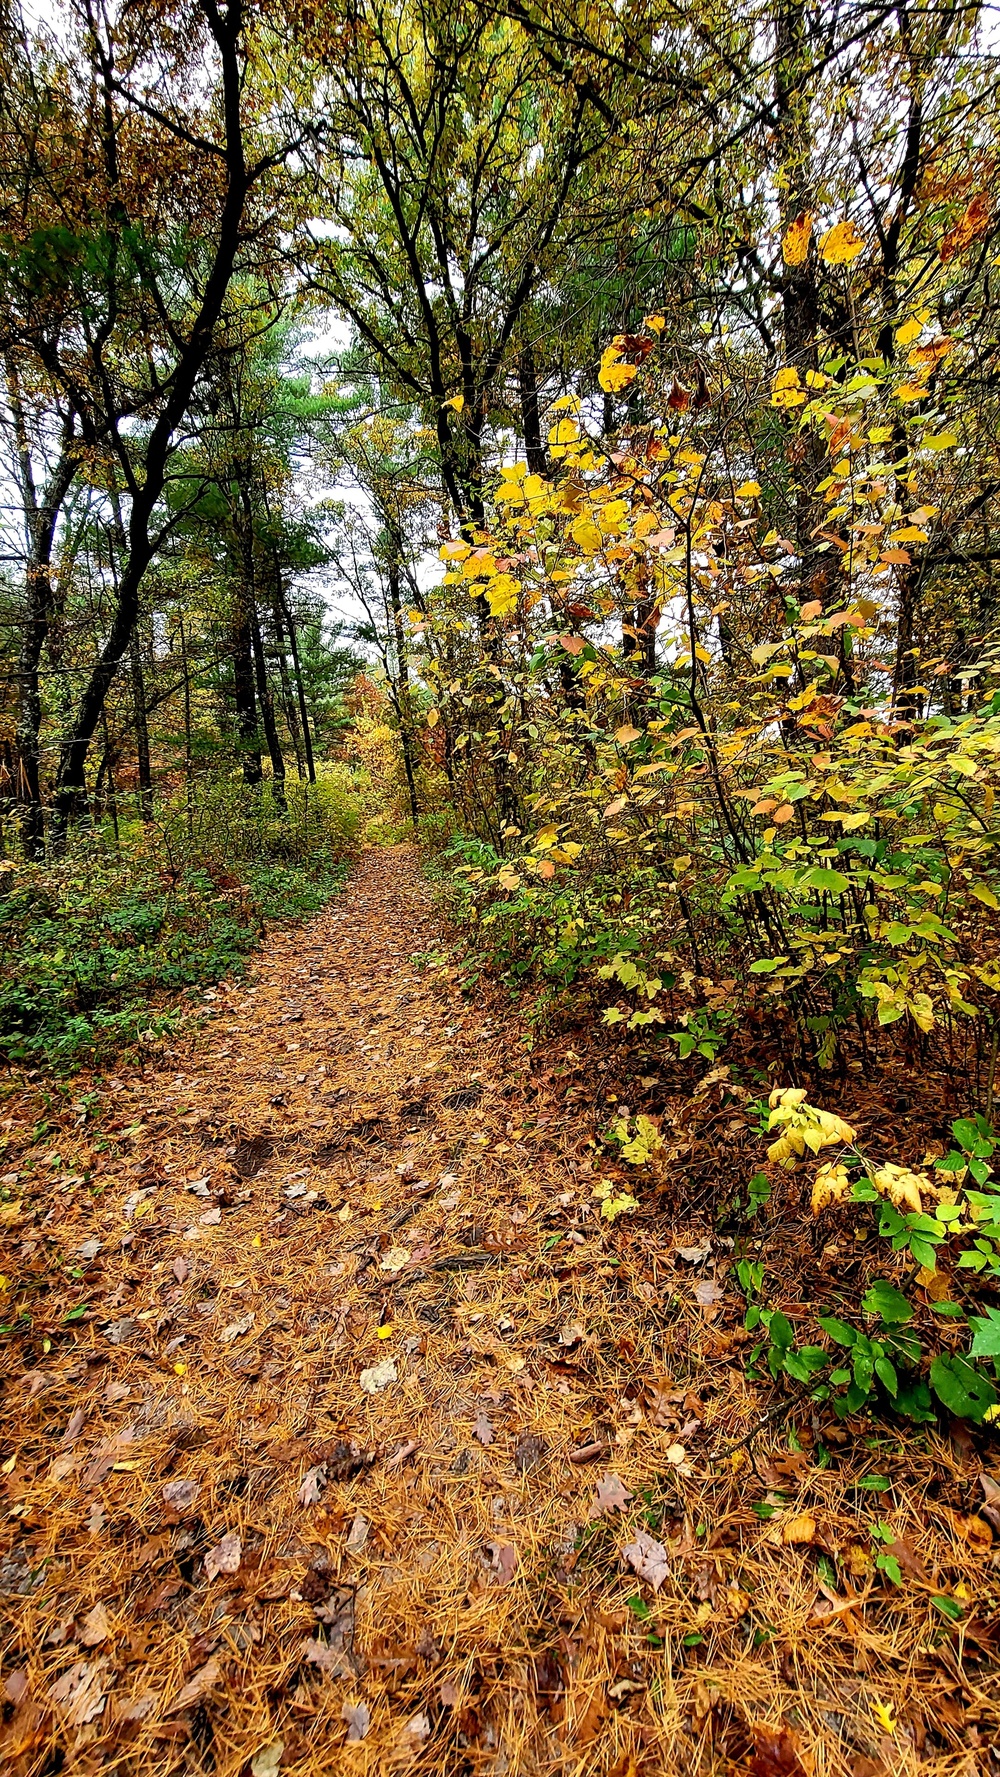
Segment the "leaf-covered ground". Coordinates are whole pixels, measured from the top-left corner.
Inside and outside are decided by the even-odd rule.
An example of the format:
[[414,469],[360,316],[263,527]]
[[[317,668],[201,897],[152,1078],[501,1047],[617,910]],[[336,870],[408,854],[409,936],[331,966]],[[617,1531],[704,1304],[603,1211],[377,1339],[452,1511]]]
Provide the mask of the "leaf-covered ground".
[[[692,1094],[635,1081],[674,1138],[661,1186],[611,1229],[594,1213],[594,1134],[621,1083],[568,1040],[528,1051],[514,1013],[464,1001],[415,854],[402,848],[363,856],[344,895],[307,926],[273,935],[253,983],[218,990],[203,1031],[139,1070],[60,1091],[41,1077],[13,1083],[5,1115],[4,1294],[2,1769],[18,1777],[64,1772],[309,1774],[326,1771],[640,1776],[652,1772],[962,1776],[1000,1771],[997,1653],[1000,1465],[965,1435],[844,1429],[745,1381],[744,1305],[710,1212],[722,1180],[754,1171],[760,1145],[739,1100],[716,1078]],[[793,1316],[846,1260],[779,1203],[790,1230],[780,1249],[785,1311]],[[891,1546],[903,1578],[894,1586],[874,1558]]]

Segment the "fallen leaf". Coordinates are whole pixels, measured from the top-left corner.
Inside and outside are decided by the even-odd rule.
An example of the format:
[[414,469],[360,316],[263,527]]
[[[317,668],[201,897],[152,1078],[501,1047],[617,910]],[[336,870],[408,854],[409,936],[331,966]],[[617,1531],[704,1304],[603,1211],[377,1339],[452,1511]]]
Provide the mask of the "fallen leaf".
[[786,1545],[799,1544],[812,1544],[816,1539],[816,1524],[814,1518],[806,1513],[791,1517],[780,1526],[781,1542]]
[[409,1719],[405,1726],[404,1732],[411,1737],[419,1741],[424,1741],[430,1737],[432,1725],[429,1717],[425,1712],[420,1712]]
[[107,1640],[110,1630],[106,1609],[102,1602],[97,1602],[83,1619],[77,1638],[80,1645],[87,1648],[97,1646]]
[[332,1679],[350,1674],[351,1668],[348,1658],[340,1648],[309,1638],[302,1646],[302,1656],[310,1663],[316,1666]]
[[454,1708],[461,1702],[462,1693],[456,1686],[449,1681],[445,1681],[439,1687],[438,1693],[439,1699],[443,1706]]
[[380,1261],[379,1269],[385,1273],[395,1274],[403,1270],[411,1258],[411,1249],[400,1246],[389,1248]]
[[225,1534],[218,1545],[209,1551],[204,1560],[204,1569],[210,1581],[220,1574],[235,1574],[240,1566],[242,1551],[241,1539],[237,1533],[230,1532]]
[[484,1446],[489,1446],[494,1440],[494,1433],[492,1425],[485,1415],[481,1414],[477,1418],[473,1431],[473,1436]]
[[379,1363],[362,1371],[359,1379],[362,1390],[374,1395],[381,1392],[397,1380],[398,1374],[395,1361],[391,1358],[386,1358]]
[[307,1471],[299,1488],[297,1496],[300,1504],[306,1507],[311,1506],[319,1502],[327,1479],[327,1468],[325,1464],[318,1464]]
[[5,1700],[17,1706],[27,1694],[29,1687],[28,1675],[26,1669],[17,1669],[7,1674],[4,1684],[4,1696]]
[[513,1545],[508,1543],[491,1543],[486,1545],[490,1557],[489,1568],[492,1582],[502,1586],[510,1583],[515,1575],[518,1563],[517,1552]]
[[539,1465],[544,1455],[546,1448],[545,1440],[536,1433],[527,1433],[521,1437],[515,1449],[514,1458],[515,1467],[520,1474],[524,1475]]
[[255,1313],[250,1311],[223,1329],[219,1335],[221,1343],[230,1343],[248,1332],[255,1322]]
[[206,1226],[212,1226],[219,1225],[222,1220],[222,1212],[220,1208],[216,1206],[204,1213],[199,1219],[200,1224]]
[[724,1293],[713,1280],[704,1279],[697,1282],[694,1287],[694,1294],[698,1303],[702,1305],[710,1305],[722,1300]]
[[81,1660],[68,1669],[50,1688],[48,1695],[68,1727],[82,1727],[100,1715],[105,1708],[106,1698],[103,1687],[108,1664],[104,1661],[93,1664]]
[[606,1472],[598,1482],[596,1488],[596,1500],[593,1510],[596,1515],[602,1515],[617,1510],[623,1510],[633,1495],[616,1474]]
[[341,1714],[348,1728],[347,1742],[360,1742],[367,1736],[371,1722],[370,1711],[365,1703],[344,1703]]
[[622,1551],[624,1558],[639,1576],[650,1584],[656,1593],[669,1575],[669,1563],[666,1548],[643,1530],[638,1529],[634,1543],[625,1546]]
[[186,1280],[190,1273],[190,1267],[187,1261],[183,1257],[179,1256],[172,1261],[172,1271],[175,1278],[179,1284],[183,1284]]
[[800,1757],[800,1742],[794,1730],[784,1722],[775,1727],[768,1724],[754,1725],[752,1731],[755,1749],[750,1762],[751,1777],[809,1777]]
[[1000,1484],[983,1470],[978,1478],[984,1497],[984,1502],[980,1509],[981,1513],[998,1533],[1000,1533]]
[[387,1472],[398,1470],[417,1450],[418,1446],[416,1440],[409,1440],[400,1446],[392,1457],[387,1460],[384,1466]]
[[251,1777],[274,1777],[280,1766],[285,1743],[278,1739],[256,1753],[251,1761],[250,1767]]
[[157,1694],[147,1691],[131,1699],[115,1698],[112,1705],[116,1723],[140,1723],[146,1720],[158,1706],[159,1698]]
[[221,1680],[222,1674],[218,1659],[211,1658],[196,1671],[165,1710],[165,1714],[170,1715],[196,1705],[202,1701]]
[[162,1496],[166,1504],[176,1511],[183,1512],[189,1510],[197,1498],[201,1488],[200,1481],[190,1478],[167,1483],[162,1490]]
[[368,1538],[370,1525],[368,1521],[359,1510],[356,1515],[345,1543],[346,1553],[357,1554],[361,1552]]
[[73,1444],[79,1436],[86,1422],[87,1415],[84,1407],[78,1406],[71,1415],[60,1441],[62,1445],[67,1446]]
[[703,1262],[711,1255],[712,1249],[711,1243],[707,1242],[700,1245],[685,1247],[679,1247],[675,1249],[675,1256],[685,1262],[692,1264],[698,1264]]

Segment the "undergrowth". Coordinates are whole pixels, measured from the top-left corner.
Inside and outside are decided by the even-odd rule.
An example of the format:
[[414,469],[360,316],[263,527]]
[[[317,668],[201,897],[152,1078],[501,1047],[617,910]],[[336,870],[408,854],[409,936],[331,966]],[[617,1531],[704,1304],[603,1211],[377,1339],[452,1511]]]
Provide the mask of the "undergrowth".
[[247,957],[261,942],[267,921],[303,918],[319,909],[344,883],[347,855],[361,816],[350,774],[335,769],[314,787],[293,786],[287,818],[276,809],[268,792],[254,799],[232,784],[214,785],[196,810],[172,809],[152,827],[123,826],[115,844],[103,829],[77,833],[65,857],[9,868],[0,905],[0,1054],[9,1062],[43,1062],[60,1069],[173,1032],[184,1016],[183,996],[244,969]]

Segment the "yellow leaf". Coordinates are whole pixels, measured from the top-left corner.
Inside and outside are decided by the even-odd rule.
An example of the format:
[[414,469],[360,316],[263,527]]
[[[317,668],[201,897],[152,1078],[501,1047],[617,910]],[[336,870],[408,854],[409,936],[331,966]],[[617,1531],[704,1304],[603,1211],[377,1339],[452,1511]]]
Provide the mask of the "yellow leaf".
[[579,427],[573,419],[562,419],[551,428],[548,435],[549,442],[554,445],[561,446],[574,441],[580,436]]
[[377,1335],[378,1339],[383,1340],[390,1338],[394,1330],[393,1323],[386,1323],[377,1327]]
[[895,1734],[898,1725],[890,1706],[874,1700],[872,1704],[872,1713],[879,1726],[890,1736]]
[[778,371],[773,379],[771,397],[772,404],[778,407],[791,407],[803,403],[806,399],[805,391],[800,388],[798,372],[794,367],[787,367]]
[[827,264],[850,264],[864,249],[864,240],[853,222],[845,220],[834,225],[824,236],[820,244],[820,255]]
[[636,366],[625,363],[612,363],[602,366],[599,372],[599,381],[601,388],[610,393],[618,393],[637,376]]
[[444,544],[439,552],[441,560],[450,561],[463,561],[471,552],[470,545],[462,539],[455,539]]
[[808,1514],[804,1513],[795,1516],[781,1525],[781,1542],[786,1545],[813,1543],[816,1533],[816,1521]]
[[912,344],[920,335],[922,331],[922,324],[920,320],[912,318],[898,329],[895,334],[895,342],[900,348],[904,348]]
[[959,444],[957,434],[951,431],[925,435],[921,442],[921,448],[933,451],[941,451],[954,448]]
[[926,396],[927,390],[924,385],[915,383],[904,383],[895,390],[894,397],[901,402],[907,403],[922,399]]
[[251,1246],[254,1248],[260,1248],[262,1245],[262,1236],[258,1233],[251,1239]]
[[811,212],[801,212],[789,226],[784,235],[782,245],[783,257],[787,265],[794,266],[803,264],[807,258],[815,214]]
[[615,731],[615,740],[620,745],[626,745],[641,738],[641,734],[639,730],[627,722]]
[[439,723],[440,717],[439,711],[435,708],[427,712],[427,726],[433,728]]
[[982,882],[975,882],[970,885],[968,892],[983,904],[995,911],[1000,911],[1000,901],[990,887]]
[[495,618],[507,615],[516,609],[520,585],[511,575],[504,573],[493,579],[487,588],[486,593],[491,613]]
[[445,408],[449,408],[460,414],[463,410],[465,404],[464,397],[460,394],[448,400],[443,404]]
[[752,480],[744,483],[736,490],[736,498],[755,498],[761,495],[761,485],[756,481]]
[[570,532],[572,538],[586,554],[591,555],[597,553],[602,547],[603,539],[600,531],[592,519],[581,515],[572,526]]
[[664,316],[656,314],[654,315],[648,315],[644,317],[644,325],[655,333],[660,334],[664,329],[666,324]]

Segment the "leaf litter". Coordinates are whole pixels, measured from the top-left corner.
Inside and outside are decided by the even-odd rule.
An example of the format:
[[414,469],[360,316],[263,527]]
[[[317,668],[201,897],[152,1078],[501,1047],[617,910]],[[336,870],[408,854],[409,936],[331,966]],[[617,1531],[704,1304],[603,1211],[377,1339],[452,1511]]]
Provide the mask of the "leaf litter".
[[[175,1038],[141,1071],[78,1087],[102,1095],[102,1146],[56,1107],[43,1138],[40,1088],[22,1080],[7,1140],[22,1192],[0,1268],[31,1292],[31,1323],[6,1350],[2,1599],[2,1769],[17,1777],[47,1770],[201,1773],[206,1734],[222,1777],[308,1777],[350,1741],[351,1770],[482,1771],[639,1777],[664,1769],[758,1777],[965,1777],[1000,1731],[996,1686],[1000,1464],[929,1427],[874,1459],[864,1441],[789,1401],[769,1417],[772,1396],[745,1380],[741,1301],[710,1218],[651,1204],[610,1230],[591,1209],[593,1114],[575,1092],[589,1065],[582,1037],[540,1042],[527,1062],[502,1003],[463,1003],[454,969],[410,960],[441,951],[441,926],[412,850],[396,848],[360,858],[347,893],[305,928],[273,932],[254,981],[220,986],[213,1023],[230,1051],[221,1069],[206,1038]],[[695,1167],[757,1163],[711,1145],[722,1086],[691,1092],[685,1075],[675,1107]],[[30,1181],[54,1143],[72,1187],[55,1196]],[[786,1299],[793,1311],[808,1253],[790,1242]],[[290,999],[302,1010],[293,1054],[281,1025]],[[191,1181],[218,1201],[192,1226]],[[896,1549],[903,1584],[890,1584],[875,1555]],[[78,1283],[58,1264],[61,1252],[86,1266]],[[284,1193],[290,1171],[309,1183],[295,1199]],[[691,1277],[711,1257],[714,1279]]]

